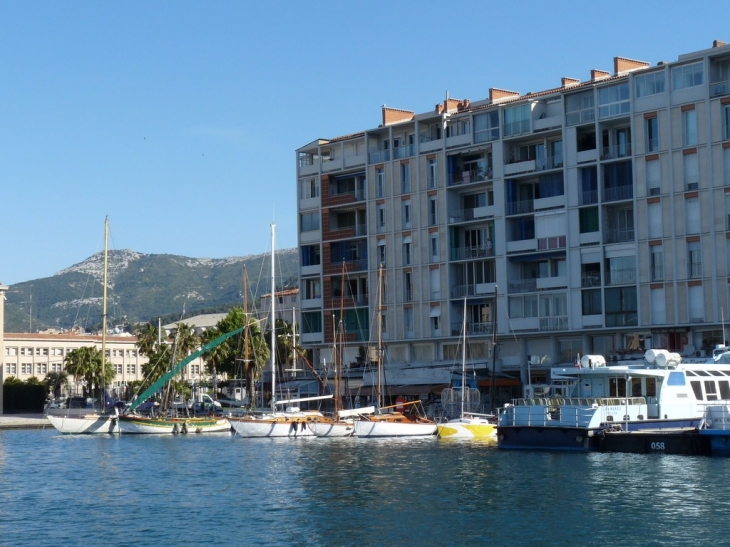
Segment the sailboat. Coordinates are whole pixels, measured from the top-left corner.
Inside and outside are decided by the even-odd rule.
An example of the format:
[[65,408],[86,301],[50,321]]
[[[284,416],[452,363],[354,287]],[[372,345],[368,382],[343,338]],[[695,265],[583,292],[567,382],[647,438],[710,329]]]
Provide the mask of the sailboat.
[[286,407],[284,411],[277,411],[277,405],[282,405],[327,398],[331,398],[332,396],[322,396],[276,401],[276,384],[277,368],[276,364],[275,293],[275,224],[271,223],[271,239],[272,243],[271,258],[271,397],[271,412],[260,416],[256,416],[228,417],[228,422],[237,435],[244,437],[314,437],[310,425],[314,420],[325,417],[318,411],[302,411],[296,406]]
[[[378,331],[377,365],[378,369],[376,392],[376,406],[372,415],[363,415],[354,421],[355,436],[368,438],[377,437],[420,437],[435,436],[437,429],[436,423],[420,415],[416,407],[421,401],[403,402],[390,406],[383,406],[382,380],[383,366],[382,315],[382,281],[384,269],[382,263],[379,272],[379,284]],[[409,406],[401,412],[396,409]]]
[[354,431],[353,417],[374,412],[374,407],[363,408],[350,410],[342,409],[342,385],[343,317],[346,266],[343,260],[342,273],[339,327],[334,332],[333,358],[334,368],[334,409],[333,416],[316,420],[310,424],[310,428],[317,437],[353,437]]
[[[467,300],[465,296],[464,301],[462,332],[462,358],[461,385],[460,389],[449,388],[442,390],[442,403],[447,404],[447,401],[459,401],[460,407],[459,416],[447,422],[437,424],[438,436],[442,438],[464,439],[483,438],[491,438],[496,437],[496,421],[493,414],[480,414],[469,411],[465,408],[468,402],[479,399],[479,390],[475,388],[467,388],[466,381],[466,349],[467,345],[466,328]],[[496,308],[496,303],[493,318],[493,346],[492,350],[493,362],[492,366],[493,370],[496,363],[495,358],[496,347],[494,343]]]
[[102,389],[103,399],[100,413],[95,412],[72,415],[68,413],[68,409],[49,410],[47,418],[54,427],[63,434],[113,434],[120,433],[119,419],[116,411],[112,414],[108,414],[108,400],[104,383],[106,359],[107,289],[108,263],[108,232],[109,224],[108,216],[105,220],[103,283],[102,326]]

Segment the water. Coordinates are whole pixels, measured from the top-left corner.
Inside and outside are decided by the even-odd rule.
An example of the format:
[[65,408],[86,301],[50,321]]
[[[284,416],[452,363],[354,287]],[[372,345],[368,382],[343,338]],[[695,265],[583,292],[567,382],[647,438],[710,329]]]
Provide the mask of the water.
[[730,507],[730,486],[725,479],[730,460],[662,455],[598,454],[500,451],[491,444],[447,442],[438,440],[296,439],[242,439],[226,434],[175,436],[61,436],[54,430],[0,431],[0,543],[4,546],[53,545],[298,546],[475,546],[479,545],[582,546],[649,546],[725,544],[724,524]]

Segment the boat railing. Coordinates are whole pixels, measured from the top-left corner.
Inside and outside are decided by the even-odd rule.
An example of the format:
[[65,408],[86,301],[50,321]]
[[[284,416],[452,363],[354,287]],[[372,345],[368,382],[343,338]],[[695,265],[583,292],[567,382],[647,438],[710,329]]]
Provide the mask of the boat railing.
[[[618,422],[635,417],[646,416],[646,401],[645,397],[613,398],[566,398],[555,397],[551,398],[515,399],[512,406],[505,407],[500,414],[499,425],[504,426],[565,427],[598,427],[599,423],[614,421]],[[622,409],[627,408],[627,413],[616,413],[616,408]]]

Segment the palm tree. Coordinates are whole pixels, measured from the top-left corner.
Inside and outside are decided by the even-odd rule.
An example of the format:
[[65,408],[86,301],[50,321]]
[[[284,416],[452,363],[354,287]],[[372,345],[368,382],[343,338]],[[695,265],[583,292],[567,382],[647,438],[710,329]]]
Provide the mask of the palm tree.
[[64,387],[68,392],[69,388],[68,374],[64,369],[58,372],[54,371],[47,373],[43,381],[43,382],[53,394],[54,398],[59,398],[61,394],[61,388]]
[[137,346],[139,351],[146,356],[149,357],[156,351],[160,339],[158,328],[152,324],[148,322],[137,331],[137,339],[138,337]]
[[[73,376],[76,381],[83,379],[88,387],[88,393],[94,394],[99,396],[99,392],[102,385],[110,385],[113,381],[115,377],[115,372],[110,363],[106,362],[100,349],[93,347],[85,346],[69,352],[64,359],[65,369],[67,373]],[[104,374],[102,378],[102,367],[104,370]]]

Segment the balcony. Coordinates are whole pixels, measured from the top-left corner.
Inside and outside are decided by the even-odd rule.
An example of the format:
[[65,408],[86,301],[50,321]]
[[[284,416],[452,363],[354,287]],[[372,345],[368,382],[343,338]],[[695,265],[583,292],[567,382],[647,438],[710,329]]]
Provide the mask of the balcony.
[[487,206],[453,210],[448,213],[450,223],[466,222],[486,218],[495,214],[495,207],[493,206]]
[[593,148],[593,149],[577,151],[577,155],[576,160],[578,164],[592,162],[598,160],[598,153],[597,149]]
[[528,199],[530,200],[525,200],[509,202],[507,204],[507,215],[516,215],[529,214],[534,212],[534,199]]
[[633,228],[628,228],[624,229],[616,229],[606,230],[604,233],[604,243],[608,244],[628,242],[633,242],[635,238],[634,233],[635,233]]
[[373,151],[368,153],[368,157],[369,163],[381,163],[385,162],[390,161],[391,156],[390,155],[390,149],[382,150]]
[[526,161],[519,161],[511,163],[504,164],[504,175],[509,176],[514,175],[520,173],[525,173],[534,172],[536,169],[536,160],[530,160]]
[[632,284],[636,283],[636,268],[629,268],[627,269],[623,269],[613,270],[609,269],[606,273],[606,285]]
[[710,97],[717,97],[730,94],[730,83],[729,79],[724,81],[710,83]]
[[466,296],[477,296],[481,295],[494,294],[496,280],[490,282],[467,285],[456,285],[452,286],[450,292],[451,298],[462,298]]
[[540,331],[545,331],[568,330],[568,316],[555,316],[553,317],[540,317]]
[[598,203],[598,190],[591,190],[589,191],[585,191],[579,192],[579,201],[580,199],[579,205],[589,205]]
[[621,186],[612,187],[608,188],[604,188],[603,195],[603,202],[609,202],[620,201],[633,199],[633,185],[623,185]]
[[630,143],[622,145],[616,145],[607,147],[603,147],[601,153],[601,160],[609,160],[628,157],[632,155],[632,147]]
[[443,146],[443,139],[438,139],[432,138],[429,134],[425,133],[421,133],[419,137],[419,152],[424,153],[430,152],[441,149]]
[[448,185],[453,186],[463,184],[468,184],[478,182],[482,182],[491,179],[493,175],[491,167],[486,169],[475,169],[449,174],[448,179]]
[[[466,326],[466,335],[492,335],[492,323],[486,322],[479,323],[477,322],[468,322]],[[451,336],[459,336],[463,326],[461,322],[451,324]]]
[[536,279],[536,286],[537,290],[555,289],[560,288],[564,288],[568,286],[568,280],[567,276],[553,276],[551,277],[541,277]]
[[537,290],[537,279],[533,278],[534,279],[527,279],[508,281],[508,294],[517,294],[522,293],[533,292]]
[[554,236],[541,238],[537,238],[538,250],[543,250],[566,249],[566,235],[561,236]]
[[480,247],[462,247],[452,248],[450,254],[450,260],[465,260],[481,258],[486,258],[495,256],[493,247],[485,245]]
[[363,201],[368,197],[364,187],[340,192],[337,192],[335,188],[331,186],[329,195],[323,195],[321,199],[323,207],[329,207],[348,204]]
[[581,279],[581,288],[601,287],[601,276],[600,272],[587,272],[582,274]]
[[408,145],[400,146],[393,148],[393,159],[400,159],[415,156],[415,145],[413,144]]

